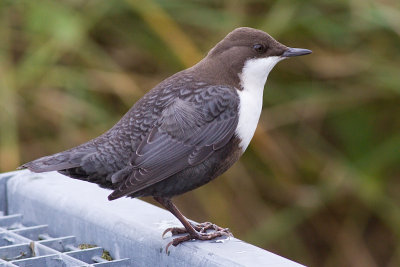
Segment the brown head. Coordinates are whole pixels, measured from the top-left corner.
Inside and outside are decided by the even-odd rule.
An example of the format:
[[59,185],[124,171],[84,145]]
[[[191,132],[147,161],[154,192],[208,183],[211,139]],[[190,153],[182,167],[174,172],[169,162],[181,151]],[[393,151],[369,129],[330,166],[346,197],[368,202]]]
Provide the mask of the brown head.
[[[231,32],[213,48],[209,52],[205,58],[195,67],[209,76],[219,80],[224,79],[231,85],[237,85],[238,81],[240,84],[240,75],[248,62],[251,61],[255,62],[257,59],[266,59],[270,58],[269,63],[265,60],[265,71],[267,75],[274,65],[281,60],[290,57],[309,54],[312,52],[308,49],[290,48],[280,43],[263,31],[247,27],[242,27],[236,29]],[[258,64],[261,68],[263,64]]]

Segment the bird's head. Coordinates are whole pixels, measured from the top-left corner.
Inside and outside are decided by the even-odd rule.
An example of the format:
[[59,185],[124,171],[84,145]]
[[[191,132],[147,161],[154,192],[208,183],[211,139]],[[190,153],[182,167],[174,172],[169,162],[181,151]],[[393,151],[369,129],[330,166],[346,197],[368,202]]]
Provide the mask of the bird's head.
[[231,32],[210,51],[205,59],[210,62],[218,62],[219,68],[228,71],[233,75],[237,75],[242,85],[245,79],[250,79],[256,83],[261,83],[264,85],[269,73],[276,64],[280,61],[287,58],[292,57],[310,54],[312,50],[297,48],[290,48],[280,43],[263,31],[246,27],[240,27]]

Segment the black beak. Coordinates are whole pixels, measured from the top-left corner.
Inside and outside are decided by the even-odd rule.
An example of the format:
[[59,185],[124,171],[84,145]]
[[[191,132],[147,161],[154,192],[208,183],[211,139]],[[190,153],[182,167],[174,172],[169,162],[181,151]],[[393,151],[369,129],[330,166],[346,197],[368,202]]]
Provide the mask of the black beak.
[[297,48],[290,48],[290,47],[280,56],[285,57],[292,57],[306,55],[312,53],[312,51],[307,49]]

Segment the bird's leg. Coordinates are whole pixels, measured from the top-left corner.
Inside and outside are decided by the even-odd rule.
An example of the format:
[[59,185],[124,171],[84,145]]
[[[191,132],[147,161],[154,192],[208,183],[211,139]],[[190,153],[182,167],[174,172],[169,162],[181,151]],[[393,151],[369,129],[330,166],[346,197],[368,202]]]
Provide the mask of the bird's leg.
[[[183,224],[184,228],[176,227],[169,228],[164,231],[163,236],[168,232],[172,232],[172,235],[185,234],[187,233],[188,235],[180,237],[174,238],[173,241],[168,244],[166,248],[167,252],[170,245],[176,246],[181,243],[194,239],[201,240],[211,240],[223,236],[231,236],[229,229],[220,227],[216,225],[209,222],[202,223],[198,224],[194,224],[189,222],[172,202],[169,198],[155,197],[153,198],[157,201],[168,210]],[[207,234],[207,230],[216,230],[213,232]]]

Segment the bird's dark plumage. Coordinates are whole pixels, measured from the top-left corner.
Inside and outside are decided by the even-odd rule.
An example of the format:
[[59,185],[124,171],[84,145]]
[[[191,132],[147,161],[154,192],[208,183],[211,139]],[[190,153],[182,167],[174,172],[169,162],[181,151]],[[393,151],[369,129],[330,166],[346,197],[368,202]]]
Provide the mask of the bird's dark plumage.
[[[35,160],[20,167],[36,172],[58,171],[70,177],[98,184],[103,187],[113,189],[108,199],[112,200],[125,196],[133,197],[152,196],[181,221],[186,229],[166,229],[174,233],[188,233],[188,235],[174,239],[170,244],[176,245],[189,239],[209,240],[229,233],[229,231],[209,223],[196,225],[190,224],[172,203],[170,198],[196,188],[219,176],[237,161],[248,145],[254,133],[262,107],[262,93],[268,74],[275,64],[284,58],[308,54],[310,50],[285,47],[263,31],[243,27],[235,30],[229,34],[210,51],[204,59],[194,66],[169,77],[146,94],[106,133],[86,143],[71,149]],[[205,233],[206,229],[214,229],[215,233]]]
[[[115,190],[108,198],[115,199],[125,195],[136,196],[148,195],[151,190],[143,190],[181,171],[186,168],[200,164],[218,150],[224,147],[232,138],[237,125],[239,100],[235,89],[229,86],[217,85],[211,85],[197,80],[189,73],[181,73],[178,80],[174,76],[168,79],[155,88],[138,101],[118,123],[107,132],[97,138],[75,148],[49,156],[22,165],[36,172],[58,171],[71,177],[96,183]],[[180,182],[185,187],[184,183],[199,183],[194,178],[188,177]],[[168,196],[182,193],[180,189],[176,187],[176,192],[168,192]],[[152,192],[162,196],[162,192]],[[134,194],[142,190],[142,193]]]

